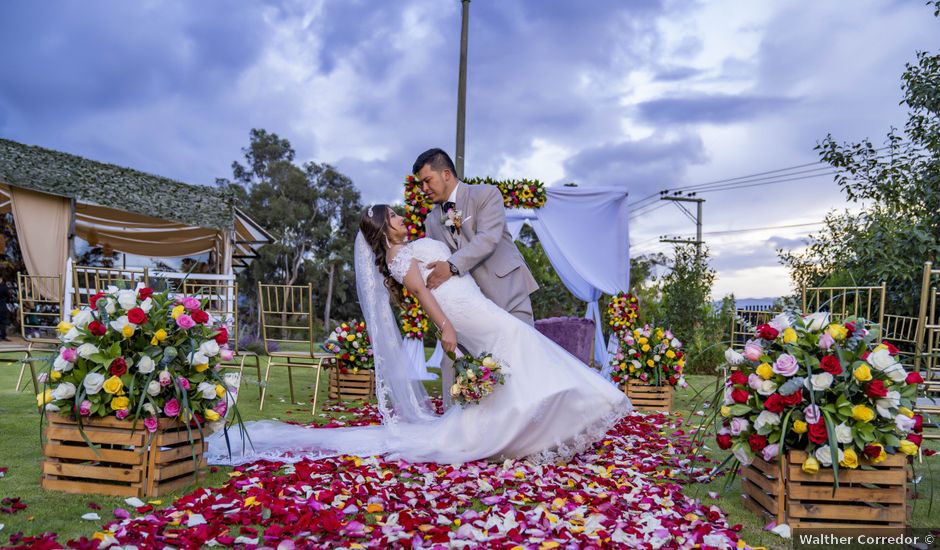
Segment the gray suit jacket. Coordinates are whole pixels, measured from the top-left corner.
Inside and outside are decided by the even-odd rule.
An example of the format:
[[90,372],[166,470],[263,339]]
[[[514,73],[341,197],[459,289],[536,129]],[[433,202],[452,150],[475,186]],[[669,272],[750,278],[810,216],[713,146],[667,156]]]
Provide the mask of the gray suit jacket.
[[483,184],[471,185],[461,182],[457,188],[456,209],[462,212],[463,223],[459,234],[452,234],[449,228],[444,225],[441,205],[435,205],[426,218],[425,225],[429,237],[445,243],[453,253],[449,260],[462,275],[469,272],[486,297],[509,312],[539,287],[514,243],[506,225],[503,198],[497,187]]

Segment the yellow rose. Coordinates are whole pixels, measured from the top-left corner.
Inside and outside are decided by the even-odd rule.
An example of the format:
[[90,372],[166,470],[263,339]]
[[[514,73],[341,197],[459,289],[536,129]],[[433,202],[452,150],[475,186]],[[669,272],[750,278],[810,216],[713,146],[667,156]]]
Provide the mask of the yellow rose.
[[182,304],[175,306],[172,310],[171,315],[174,320],[175,320],[181,315],[185,313],[185,308]]
[[351,342],[355,340],[355,335],[351,334],[350,334],[346,336],[347,341]]
[[213,422],[218,421],[221,417],[215,410],[211,409],[207,409],[203,412],[205,417],[208,421]]
[[726,405],[725,405],[720,408],[720,414],[724,417],[729,417],[731,413],[730,412],[730,407]]
[[877,464],[883,461],[887,458],[887,454],[884,449],[883,445],[876,443],[870,445],[872,445],[879,448],[880,454],[875,458],[870,460],[872,464]]
[[882,344],[880,344],[874,348],[871,353],[874,353],[882,350],[886,350],[889,349],[886,345]]
[[629,367],[629,373],[634,374],[636,369],[634,365],[631,364]]
[[640,337],[638,341],[641,345],[646,344],[647,344],[648,340],[646,337]]
[[215,386],[216,394],[217,396],[221,398],[222,397],[226,394],[226,390],[224,386],[216,384],[218,385]]
[[767,363],[763,363],[756,368],[756,372],[762,379],[767,380],[773,377],[774,375],[771,365]]
[[652,359],[648,359],[646,363],[648,365],[646,366],[652,367],[655,365],[654,361]]
[[814,475],[819,472],[820,464],[816,458],[812,456],[808,456],[800,469],[804,472],[811,475]]
[[858,456],[854,449],[849,448],[845,450],[843,454],[843,460],[839,461],[839,465],[847,468],[854,469],[858,467]]
[[828,330],[831,337],[836,340],[843,340],[847,337],[848,333],[847,329],[843,325],[834,323],[829,325]]
[[785,344],[793,343],[797,341],[797,335],[796,331],[792,328],[789,327],[784,330],[783,335],[783,340]]
[[129,398],[125,397],[115,397],[111,400],[110,405],[111,409],[116,411],[119,410],[126,410],[129,406]]
[[856,379],[860,382],[866,382],[872,380],[871,370],[867,364],[863,363],[855,369],[854,368],[853,374]]
[[649,352],[651,348],[648,344],[643,344],[641,350],[644,352]]
[[801,434],[808,432],[808,426],[806,422],[798,419],[793,422],[792,430],[794,433]]
[[898,412],[909,418],[913,418],[914,414],[914,412],[906,407],[899,407]]
[[133,325],[132,324],[128,324],[123,327],[122,332],[122,336],[125,338],[129,338],[134,335],[135,330]]
[[123,388],[123,382],[118,376],[112,376],[106,380],[103,385],[103,388],[106,393],[112,394],[116,394],[120,392]]
[[164,341],[167,337],[167,332],[163,329],[158,329],[154,334],[153,338],[151,340],[151,345],[155,346]]
[[918,445],[906,439],[905,439],[900,442],[899,449],[904,454],[911,456],[917,454],[918,450]]
[[50,374],[49,377],[54,381],[56,381],[62,378],[62,372],[53,370]]
[[63,334],[66,333],[74,327],[71,323],[64,321],[62,321],[58,323],[57,327],[56,327],[58,332]]
[[38,406],[41,407],[53,401],[51,393],[53,393],[51,389],[47,388],[44,392],[36,395]]
[[684,359],[680,359],[677,363],[677,364],[680,368],[684,367]]
[[676,355],[674,351],[670,349],[666,353],[666,357],[670,359],[676,358],[675,357]]
[[203,363],[205,364],[198,364],[194,367],[196,371],[197,372],[201,372],[199,373],[206,371],[209,367],[208,363]]
[[869,422],[875,418],[875,414],[873,410],[862,404],[852,407],[852,417],[857,420],[863,422]]

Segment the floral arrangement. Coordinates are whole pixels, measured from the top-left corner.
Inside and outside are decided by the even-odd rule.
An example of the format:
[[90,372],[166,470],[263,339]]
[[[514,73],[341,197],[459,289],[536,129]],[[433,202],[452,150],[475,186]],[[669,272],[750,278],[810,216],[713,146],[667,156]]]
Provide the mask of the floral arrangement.
[[408,232],[408,239],[413,240],[425,237],[424,220],[434,205],[421,189],[420,181],[414,175],[410,175],[405,178],[404,186],[405,188],[405,222]]
[[625,334],[620,347],[613,360],[612,379],[618,384],[624,384],[630,377],[643,383],[658,386],[665,385],[687,387],[683,372],[685,361],[681,342],[667,329],[657,328],[653,329],[648,325]]
[[610,297],[607,311],[608,315],[608,324],[614,334],[616,334],[619,340],[623,341],[631,331],[638,317],[639,311],[638,299],[632,294],[622,292]]
[[428,328],[428,316],[421,307],[416,297],[403,288],[403,298],[400,316],[400,324],[405,337],[424,341],[423,340]]
[[47,388],[36,397],[40,407],[80,419],[113,416],[121,420],[142,421],[148,431],[156,432],[160,417],[175,418],[201,426],[203,422],[220,422],[227,414],[227,388],[217,366],[221,360],[230,361],[233,353],[227,348],[228,331],[205,311],[199,299],[190,296],[174,297],[145,287],[134,290],[109,287],[107,291],[97,293],[89,299],[89,306],[72,312],[72,322],[60,322],[57,328],[62,345],[43,378]]
[[505,378],[503,372],[504,366],[490,354],[483,353],[477,357],[465,355],[458,358],[453,352],[448,352],[448,356],[453,360],[456,373],[455,382],[450,389],[450,394],[454,402],[465,406],[477,404],[486,396],[493,392],[497,384],[504,384]]
[[323,347],[330,352],[334,354],[337,360],[337,365],[344,373],[349,370],[356,375],[360,369],[372,369],[374,365],[371,339],[366,329],[366,323],[353,320],[348,322],[344,322],[335,328]]
[[521,179],[497,180],[487,177],[485,178],[468,178],[463,181],[469,184],[487,184],[497,186],[502,193],[505,207],[510,208],[516,208],[537,209],[543,207],[547,199],[544,183],[538,180]]
[[877,343],[878,327],[862,319],[851,319],[843,323],[831,323],[827,313],[816,313],[806,317],[779,315],[768,323],[757,326],[756,337],[747,342],[742,354],[730,349],[726,351],[727,362],[738,369],[726,380],[720,412],[721,427],[716,437],[720,449],[731,449],[736,461],[747,466],[757,455],[770,462],[790,449],[805,450],[809,455],[801,469],[811,475],[823,467],[856,469],[865,461],[876,465],[892,453],[916,454],[921,443],[922,417],[912,412],[918,384],[924,382],[918,373],[907,373],[896,357],[899,350],[887,342]]

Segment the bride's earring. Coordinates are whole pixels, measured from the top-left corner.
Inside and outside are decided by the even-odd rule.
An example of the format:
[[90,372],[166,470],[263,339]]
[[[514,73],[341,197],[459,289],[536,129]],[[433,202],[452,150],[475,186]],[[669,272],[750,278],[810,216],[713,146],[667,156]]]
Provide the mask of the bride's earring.
[[391,249],[392,245],[388,238],[387,234],[384,235],[387,247],[387,248]]

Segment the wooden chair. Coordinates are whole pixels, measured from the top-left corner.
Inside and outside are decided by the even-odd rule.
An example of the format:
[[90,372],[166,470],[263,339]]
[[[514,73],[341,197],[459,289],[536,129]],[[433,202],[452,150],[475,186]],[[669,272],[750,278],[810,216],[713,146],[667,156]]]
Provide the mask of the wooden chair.
[[[34,276],[18,273],[18,297],[21,334],[27,345],[17,381],[16,391],[20,391],[25,370],[29,365],[34,389],[39,392],[38,380],[33,363],[38,355],[53,353],[57,350],[60,343],[57,334],[57,326],[62,317],[63,297],[62,278],[58,276]],[[49,296],[41,290],[52,289],[53,295]]]
[[110,286],[114,286],[132,289],[139,283],[149,287],[149,277],[147,268],[115,268],[73,265],[73,307],[80,307],[89,305],[89,298],[98,292],[106,290]]
[[260,358],[256,353],[238,348],[238,283],[225,281],[192,281],[184,280],[182,291],[187,295],[195,297],[204,302],[204,310],[215,317],[219,318],[229,331],[229,347],[235,356],[233,361],[218,363],[223,368],[237,369],[239,374],[239,381],[243,380],[242,374],[247,360],[251,360],[256,372],[259,389],[259,400],[263,390],[260,363]]
[[313,308],[312,285],[279,285],[258,283],[258,296],[260,312],[261,336],[268,359],[261,394],[259,409],[263,409],[264,400],[272,367],[287,367],[291,401],[296,403],[292,373],[293,368],[306,368],[315,369],[316,373],[312,410],[315,414],[320,381],[320,375],[324,364],[334,361],[333,354],[322,351],[314,337],[314,324],[315,314]]
[[840,287],[806,287],[802,289],[802,310],[805,315],[817,312],[828,312],[833,322],[841,322],[850,317],[862,317],[871,322],[883,327],[884,323],[886,292],[886,286],[884,282],[878,286]]

